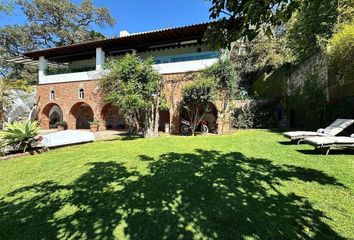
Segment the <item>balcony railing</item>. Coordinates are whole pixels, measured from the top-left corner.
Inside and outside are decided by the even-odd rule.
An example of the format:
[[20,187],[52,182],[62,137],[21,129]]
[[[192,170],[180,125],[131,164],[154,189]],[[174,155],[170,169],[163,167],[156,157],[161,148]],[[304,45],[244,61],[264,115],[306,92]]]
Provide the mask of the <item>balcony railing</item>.
[[154,57],[154,60],[156,64],[174,63],[179,62],[183,62],[201,60],[212,59],[219,58],[220,54],[217,52],[213,51],[210,51],[206,52],[200,52],[188,54],[183,54],[166,56],[162,56]]
[[48,68],[45,72],[45,74],[49,76],[50,75],[56,75],[63,74],[74,73],[83,72],[94,71],[96,67],[97,66],[83,66],[85,67],[75,68]]
[[[201,53],[183,54],[183,55],[155,57],[155,69],[159,71],[160,74],[168,74],[188,72],[199,71],[217,62],[219,58],[219,53],[215,52],[199,52]],[[44,75],[40,75],[39,82],[41,84],[48,84],[55,83],[70,82],[90,80],[96,80],[101,78],[108,70],[98,69],[94,66],[86,66],[79,68],[48,68],[44,73]]]

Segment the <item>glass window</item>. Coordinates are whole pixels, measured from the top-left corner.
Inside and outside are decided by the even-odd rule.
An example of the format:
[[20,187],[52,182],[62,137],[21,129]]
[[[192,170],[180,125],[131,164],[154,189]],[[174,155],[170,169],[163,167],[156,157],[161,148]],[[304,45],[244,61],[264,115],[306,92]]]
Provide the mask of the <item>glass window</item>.
[[55,100],[55,91],[53,90],[50,91],[49,99],[51,100]]
[[189,61],[202,60],[215,58],[219,58],[220,54],[218,52],[212,51],[208,51],[210,52],[200,52],[188,54],[184,54],[171,56],[166,56],[154,57],[155,64],[169,63],[180,62]]
[[84,99],[84,89],[81,88],[79,91],[78,96],[79,99]]

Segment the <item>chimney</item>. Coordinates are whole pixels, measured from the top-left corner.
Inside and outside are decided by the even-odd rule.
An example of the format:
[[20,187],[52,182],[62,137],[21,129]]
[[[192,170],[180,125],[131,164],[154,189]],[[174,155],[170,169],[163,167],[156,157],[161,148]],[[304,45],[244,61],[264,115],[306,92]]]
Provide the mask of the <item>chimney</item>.
[[121,31],[120,32],[119,37],[124,37],[129,36],[129,32],[125,30]]

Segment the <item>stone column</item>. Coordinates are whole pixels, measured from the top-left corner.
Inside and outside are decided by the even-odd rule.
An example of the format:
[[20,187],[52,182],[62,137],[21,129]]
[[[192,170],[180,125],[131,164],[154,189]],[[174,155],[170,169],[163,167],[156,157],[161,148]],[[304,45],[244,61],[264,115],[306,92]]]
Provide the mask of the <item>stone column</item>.
[[47,70],[48,65],[48,61],[42,56],[40,57],[39,58],[39,83],[42,83],[44,80],[45,75],[45,71]]
[[105,61],[105,52],[101,49],[103,48],[96,48],[96,71],[102,71],[103,69],[103,68]]

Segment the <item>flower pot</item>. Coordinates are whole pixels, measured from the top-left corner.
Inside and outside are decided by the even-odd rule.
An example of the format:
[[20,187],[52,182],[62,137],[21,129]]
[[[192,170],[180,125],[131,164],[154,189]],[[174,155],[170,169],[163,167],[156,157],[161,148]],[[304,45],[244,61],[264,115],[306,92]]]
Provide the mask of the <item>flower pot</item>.
[[58,131],[62,131],[66,129],[65,128],[64,126],[57,126]]
[[97,125],[90,125],[91,132],[95,132],[93,133],[98,132],[99,128],[99,126]]

